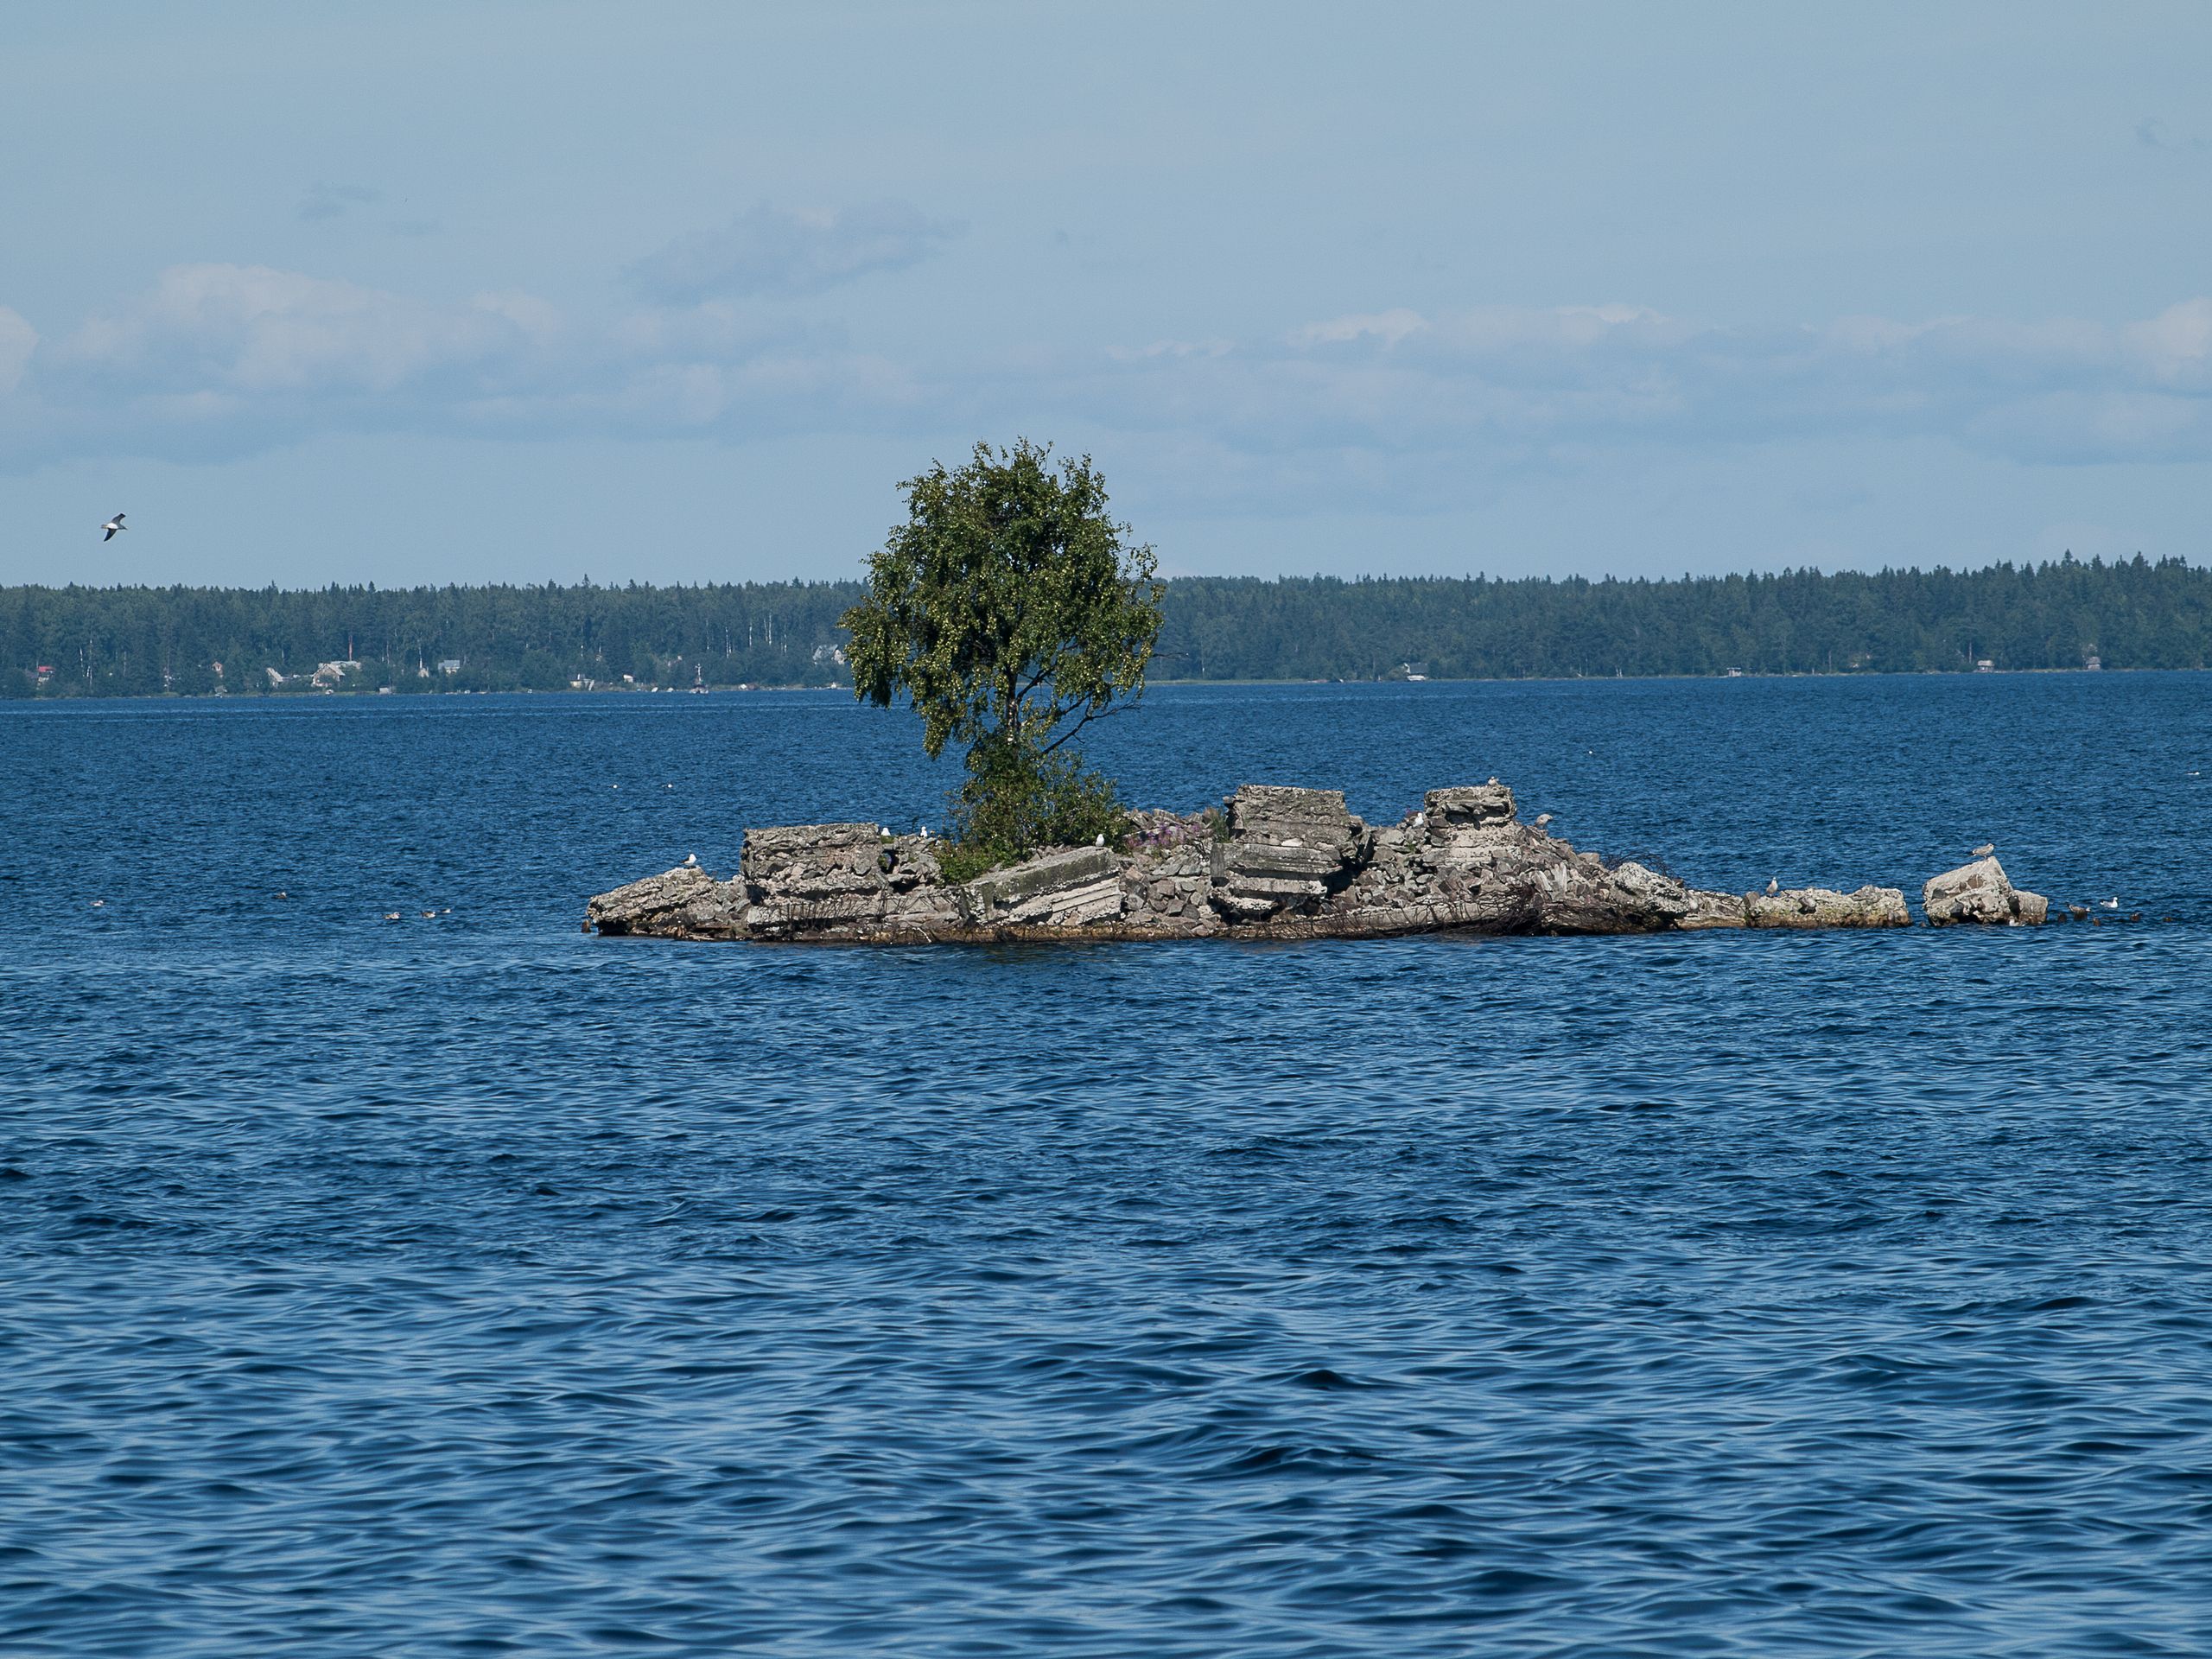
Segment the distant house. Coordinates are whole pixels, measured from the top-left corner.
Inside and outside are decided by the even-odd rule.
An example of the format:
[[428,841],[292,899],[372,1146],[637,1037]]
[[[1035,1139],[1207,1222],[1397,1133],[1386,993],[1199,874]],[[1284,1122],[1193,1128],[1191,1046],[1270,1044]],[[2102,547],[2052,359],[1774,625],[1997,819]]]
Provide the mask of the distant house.
[[1991,673],[1994,671],[1994,664],[1993,659],[1982,658],[1975,661],[1975,671],[1980,673]]
[[439,659],[436,665],[440,674],[448,677],[457,675],[461,670],[463,664],[461,659],[454,658]]
[[2102,667],[2101,658],[2098,654],[2090,653],[2084,658],[2084,667],[2087,671],[2101,671]]

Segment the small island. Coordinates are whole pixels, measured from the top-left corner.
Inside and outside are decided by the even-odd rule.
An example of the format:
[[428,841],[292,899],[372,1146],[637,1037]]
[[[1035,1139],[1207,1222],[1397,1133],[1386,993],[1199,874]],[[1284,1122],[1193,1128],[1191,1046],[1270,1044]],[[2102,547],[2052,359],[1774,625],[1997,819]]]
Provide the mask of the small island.
[[[1004,450],[980,442],[960,468],[938,464],[904,482],[909,515],[872,558],[867,598],[843,614],[856,698],[919,715],[926,754],[963,745],[965,781],[950,799],[950,836],[901,836],[871,822],[748,830],[737,875],[721,882],[692,863],[592,898],[584,927],[607,936],[891,944],[1002,940],[1382,938],[1450,931],[1496,934],[1613,934],[1726,928],[1899,928],[1913,920],[1900,888],[1872,886],[1732,894],[1698,889],[1635,860],[1608,860],[1548,834],[1548,815],[1522,823],[1511,790],[1498,780],[1433,790],[1394,826],[1363,823],[1338,790],[1248,785],[1200,814],[1127,810],[1112,780],[1086,768],[1070,740],[1140,698],[1162,622],[1156,558],[1109,514],[1104,482],[1088,456],[1052,459],[1050,449],[1020,440]],[[2041,924],[2049,912],[2043,897],[2015,891],[1986,847],[1974,862],[1928,882],[1923,902],[1930,923]]]
[[[692,865],[630,883],[589,899],[585,930],[607,936],[777,942],[900,944],[1052,940],[1376,938],[1427,933],[1592,935],[1728,929],[1904,928],[1914,921],[1901,888],[1867,885],[1848,893],[1818,887],[1736,894],[1698,889],[1635,861],[1611,861],[1521,821],[1510,786],[1492,781],[1434,790],[1397,825],[1370,825],[1348,811],[1341,791],[1248,785],[1205,813],[1135,812],[1116,843],[1052,849],[960,881],[946,877],[944,841],[853,822],[748,830],[737,875],[723,881]],[[1929,924],[2041,925],[2049,914],[2045,898],[2013,888],[1995,856],[1986,855],[1926,882],[1922,900]]]

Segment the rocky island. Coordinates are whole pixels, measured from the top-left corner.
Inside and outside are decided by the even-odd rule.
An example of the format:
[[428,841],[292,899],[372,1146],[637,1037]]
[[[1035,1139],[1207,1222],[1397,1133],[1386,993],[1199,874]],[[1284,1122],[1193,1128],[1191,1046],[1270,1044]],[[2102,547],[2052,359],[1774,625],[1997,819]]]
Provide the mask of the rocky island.
[[[1607,860],[1521,821],[1510,788],[1496,781],[1434,790],[1397,825],[1370,825],[1348,811],[1341,791],[1245,785],[1216,812],[1139,811],[1118,843],[1052,849],[957,884],[945,880],[938,855],[944,843],[858,823],[748,830],[737,875],[725,881],[691,866],[632,882],[589,899],[585,929],[605,936],[883,944],[1061,939],[1382,938],[1450,931],[1491,934],[1610,934],[1743,928],[1908,927],[1913,921],[1902,889],[1866,885],[1848,893],[1817,887],[1738,894],[1700,890],[1635,861]],[[1929,924],[2038,925],[2047,918],[2046,899],[2013,888],[1993,855],[1930,880],[1922,893]]]

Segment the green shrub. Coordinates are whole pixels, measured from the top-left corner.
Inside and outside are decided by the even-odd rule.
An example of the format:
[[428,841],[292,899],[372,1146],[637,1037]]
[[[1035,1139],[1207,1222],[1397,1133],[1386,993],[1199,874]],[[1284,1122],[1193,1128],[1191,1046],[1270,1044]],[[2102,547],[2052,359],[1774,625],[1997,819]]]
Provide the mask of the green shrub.
[[1128,828],[1128,817],[1112,780],[1084,767],[1076,756],[1044,751],[1029,743],[980,742],[967,756],[969,778],[950,798],[950,846],[938,856],[945,880],[957,883],[1020,859],[1041,848],[1092,844],[1101,836],[1117,844]]

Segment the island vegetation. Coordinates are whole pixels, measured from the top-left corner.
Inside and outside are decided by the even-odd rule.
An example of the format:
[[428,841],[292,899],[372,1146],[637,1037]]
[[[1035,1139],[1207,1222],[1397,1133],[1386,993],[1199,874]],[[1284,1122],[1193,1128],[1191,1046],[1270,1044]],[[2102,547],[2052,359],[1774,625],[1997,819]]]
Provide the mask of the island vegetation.
[[1071,741],[1088,725],[1140,697],[1162,620],[1154,553],[1109,517],[1104,482],[1087,455],[1052,463],[1049,449],[1023,440],[1001,451],[978,442],[969,463],[954,472],[939,464],[904,483],[910,515],[872,558],[867,596],[843,614],[855,696],[887,708],[903,699],[922,717],[924,748],[933,760],[950,740],[964,745],[964,779],[952,802],[950,849],[943,855],[956,881],[1042,848],[1119,836],[1126,816],[1112,781],[1085,768]]
[[[1812,673],[2044,669],[2202,669],[2212,657],[2212,568],[2138,557],[1986,567],[1625,580],[1455,578],[1182,578],[1166,581],[1151,672],[1155,680],[1446,678]],[[0,589],[0,696],[31,696],[605,689],[855,684],[846,614],[869,597],[869,583],[856,581],[679,586],[563,584],[307,590],[18,586]]]

